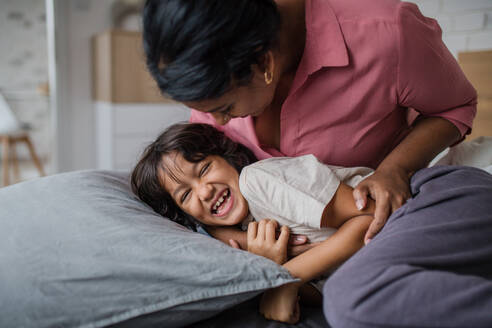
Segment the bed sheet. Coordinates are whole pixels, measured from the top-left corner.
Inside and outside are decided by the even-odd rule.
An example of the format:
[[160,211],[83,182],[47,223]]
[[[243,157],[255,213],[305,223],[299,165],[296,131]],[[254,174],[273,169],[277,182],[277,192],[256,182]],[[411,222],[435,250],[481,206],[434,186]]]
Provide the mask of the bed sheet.
[[430,164],[429,167],[436,165],[460,165],[476,167],[483,169],[492,174],[492,137],[486,136],[482,136],[470,141],[463,142],[453,147],[448,148],[437,156]]

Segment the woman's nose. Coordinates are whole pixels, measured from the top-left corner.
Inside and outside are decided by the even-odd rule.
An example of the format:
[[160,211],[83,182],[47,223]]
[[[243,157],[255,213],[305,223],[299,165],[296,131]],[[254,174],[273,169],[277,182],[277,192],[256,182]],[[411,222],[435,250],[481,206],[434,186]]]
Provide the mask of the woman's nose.
[[198,194],[199,198],[203,201],[207,201],[213,198],[214,193],[214,189],[212,185],[208,183],[201,183],[198,187]]

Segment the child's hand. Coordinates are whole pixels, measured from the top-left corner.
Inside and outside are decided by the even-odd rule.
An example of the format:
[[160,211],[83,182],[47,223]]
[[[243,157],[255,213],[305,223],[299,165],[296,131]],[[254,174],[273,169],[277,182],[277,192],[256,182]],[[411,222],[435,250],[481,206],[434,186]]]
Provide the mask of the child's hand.
[[278,239],[276,239],[276,230],[279,224],[274,220],[263,219],[259,222],[249,222],[247,235],[248,247],[248,251],[255,254],[266,257],[280,265],[281,265],[287,261],[287,246],[289,239],[289,228],[283,225]]
[[298,322],[300,317],[300,311],[298,293],[298,284],[288,284],[266,291],[262,296],[260,304],[260,313],[262,313],[266,319],[279,321],[291,324],[294,324]]

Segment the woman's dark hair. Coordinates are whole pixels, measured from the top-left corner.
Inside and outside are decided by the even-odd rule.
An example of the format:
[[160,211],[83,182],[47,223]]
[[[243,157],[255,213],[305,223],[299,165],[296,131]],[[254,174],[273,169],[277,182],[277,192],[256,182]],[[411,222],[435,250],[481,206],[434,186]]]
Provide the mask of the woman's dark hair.
[[253,153],[243,145],[233,141],[211,125],[192,123],[182,123],[170,126],[152,143],[145,149],[142,156],[131,175],[131,184],[133,192],[143,201],[153,208],[156,212],[176,222],[194,230],[201,224],[192,217],[181,210],[160,183],[159,172],[167,169],[163,164],[163,156],[176,152],[182,155],[185,160],[196,163],[211,155],[216,155],[222,157],[240,173],[243,168],[257,160]]
[[261,63],[261,58],[276,43],[280,22],[280,15],[274,0],[146,0],[143,12],[143,41],[148,69],[156,81],[162,93],[178,101],[195,101],[218,98],[234,86],[246,85],[252,78],[252,65]]

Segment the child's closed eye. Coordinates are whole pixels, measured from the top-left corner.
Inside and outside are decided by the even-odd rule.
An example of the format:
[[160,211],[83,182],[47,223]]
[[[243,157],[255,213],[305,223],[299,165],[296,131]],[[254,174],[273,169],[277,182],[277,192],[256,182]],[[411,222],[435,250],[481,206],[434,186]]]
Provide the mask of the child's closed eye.
[[200,168],[199,177],[202,177],[208,170],[211,164],[210,162],[209,162],[202,166],[201,170]]
[[183,203],[185,202],[190,192],[190,190],[185,190],[187,191],[183,192],[182,196],[181,194],[180,202]]

